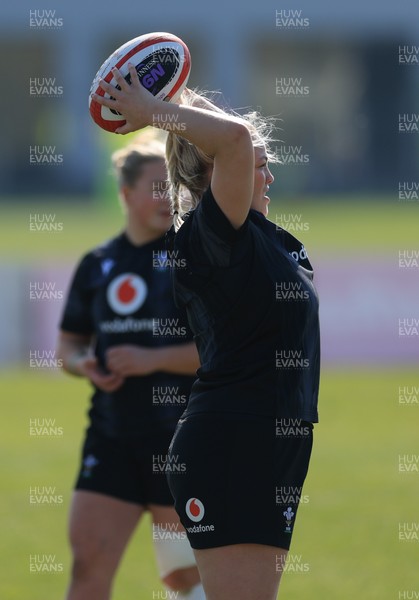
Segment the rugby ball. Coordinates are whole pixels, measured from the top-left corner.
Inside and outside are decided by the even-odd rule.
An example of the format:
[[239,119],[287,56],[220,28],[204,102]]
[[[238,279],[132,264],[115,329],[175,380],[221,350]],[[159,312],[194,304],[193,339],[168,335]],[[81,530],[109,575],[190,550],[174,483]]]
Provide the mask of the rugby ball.
[[185,43],[175,35],[163,32],[156,32],[140,36],[129,41],[116,50],[102,65],[94,78],[89,95],[89,110],[94,121],[102,128],[111,132],[124,125],[126,121],[119,112],[101,105],[90,97],[94,93],[107,98],[111,97],[99,85],[99,81],[102,79],[119,89],[111,72],[114,67],[118,68],[129,84],[131,79],[127,65],[130,61],[135,67],[141,84],[156,97],[162,100],[175,102],[179,98],[187,83],[191,68],[191,59],[189,51]]

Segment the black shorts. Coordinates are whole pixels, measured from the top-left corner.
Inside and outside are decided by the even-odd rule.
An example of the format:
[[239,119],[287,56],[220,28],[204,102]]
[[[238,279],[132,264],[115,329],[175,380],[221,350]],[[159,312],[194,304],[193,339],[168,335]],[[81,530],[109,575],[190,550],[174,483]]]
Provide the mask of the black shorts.
[[189,416],[179,421],[169,452],[169,462],[184,466],[184,471],[181,475],[174,471],[168,473],[169,486],[175,499],[175,507],[185,528],[192,548],[203,549],[241,543],[255,543],[289,549],[297,511],[302,499],[302,487],[307,473],[312,447],[313,436],[312,423],[282,420],[279,426],[276,419],[260,417],[242,418],[242,415],[229,415],[225,413],[207,413]]
[[165,473],[167,451],[173,435],[173,429],[154,430],[150,435],[141,437],[136,441],[113,439],[89,427],[83,448],[81,466],[75,486],[75,490],[83,490],[95,492],[140,505],[155,504],[173,506],[174,502],[169,490]]

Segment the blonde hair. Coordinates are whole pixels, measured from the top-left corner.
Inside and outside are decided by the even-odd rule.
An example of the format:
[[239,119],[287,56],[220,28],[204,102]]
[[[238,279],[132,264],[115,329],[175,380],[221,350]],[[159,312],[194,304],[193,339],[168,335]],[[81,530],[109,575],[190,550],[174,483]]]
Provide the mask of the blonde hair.
[[[166,148],[166,160],[169,178],[175,231],[183,224],[182,215],[189,210],[196,208],[209,183],[208,178],[209,169],[213,166],[213,157],[206,154],[199,148],[182,137],[169,132],[167,137]],[[273,140],[272,135],[275,118],[266,118],[256,111],[249,112],[243,115],[231,111],[227,112],[216,106],[206,93],[186,89],[182,94],[179,103],[184,105],[195,106],[233,117],[237,119],[248,127],[254,147],[265,149],[269,162],[279,162],[275,153],[270,149],[269,145]]]
[[153,127],[149,127],[136,136],[131,143],[113,153],[111,159],[113,168],[120,188],[124,186],[133,187],[138,179],[142,174],[144,165],[157,160],[165,161],[165,147],[166,133]]

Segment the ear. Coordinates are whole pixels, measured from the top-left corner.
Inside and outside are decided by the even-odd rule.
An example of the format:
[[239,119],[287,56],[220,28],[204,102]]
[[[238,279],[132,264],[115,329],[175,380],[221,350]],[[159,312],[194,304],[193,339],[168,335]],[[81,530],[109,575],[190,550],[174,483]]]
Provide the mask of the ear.
[[125,206],[129,206],[130,204],[131,193],[131,189],[128,185],[124,185],[120,188],[119,193],[122,204]]

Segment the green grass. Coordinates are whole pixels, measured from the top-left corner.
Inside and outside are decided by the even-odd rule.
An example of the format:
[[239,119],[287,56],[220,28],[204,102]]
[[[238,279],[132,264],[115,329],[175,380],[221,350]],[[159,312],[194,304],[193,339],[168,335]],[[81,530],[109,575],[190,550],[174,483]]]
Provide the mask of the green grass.
[[[418,454],[419,405],[401,405],[398,401],[398,386],[419,386],[419,375],[412,370],[358,371],[324,371],[321,390],[321,422],[315,429],[315,443],[311,467],[304,492],[310,502],[301,505],[291,553],[300,556],[309,569],[306,573],[285,573],[278,598],[321,600],[394,600],[402,590],[419,590],[417,564],[419,542],[398,541],[398,522],[419,522],[419,473],[398,473],[398,454]],[[69,574],[70,558],[66,540],[66,523],[72,484],[75,475],[87,408],[89,388],[84,381],[59,375],[23,371],[3,372],[0,394],[3,399],[3,430],[0,441],[2,458],[2,554],[6,573],[0,580],[0,597],[9,600],[63,598]],[[150,600],[161,589],[153,559],[147,519],[140,527],[128,550],[117,578],[114,599]],[[29,486],[52,485],[64,496],[64,505],[30,507],[29,502]],[[55,554],[57,562],[63,562],[64,574],[29,574],[29,554]],[[29,436],[29,418],[44,418],[56,419],[56,425],[63,427],[63,437],[34,439]]]
[[[391,198],[374,199],[357,197],[339,198],[278,199],[270,203],[270,217],[273,222],[292,219],[300,219],[304,226],[304,230],[288,229],[305,244],[311,254],[344,252],[365,253],[397,252],[400,247],[407,249],[417,248],[417,230],[418,204],[402,204]],[[29,202],[23,198],[6,204],[2,212],[0,228],[0,254],[23,262],[64,258],[75,261],[84,250],[89,249],[114,234],[123,226],[123,217],[116,198],[113,202],[79,198],[68,203],[44,203],[35,199]],[[53,215],[56,223],[62,223],[63,229],[57,232],[29,231],[30,214],[44,214]]]
[[[418,454],[419,406],[398,404],[398,386],[419,386],[419,376],[415,371],[383,370],[324,371],[321,390],[321,422],[315,429],[315,442],[312,463],[304,492],[310,500],[301,506],[291,552],[302,557],[309,570],[305,573],[285,573],[279,598],[321,600],[397,600],[399,592],[419,590],[417,570],[419,542],[398,541],[398,522],[419,523],[419,473],[398,473],[398,454]],[[2,457],[1,548],[6,574],[0,579],[0,598],[7,600],[39,600],[63,598],[69,575],[70,557],[66,539],[67,516],[88,404],[89,386],[76,378],[22,371],[2,372],[0,388],[4,414],[0,450]],[[417,204],[402,204],[391,198],[372,199],[286,199],[270,203],[270,217],[275,223],[276,215],[300,215],[307,230],[295,233],[305,244],[311,255],[324,253],[365,254],[393,253],[402,248],[417,249]],[[110,236],[123,226],[123,217],[116,203],[109,202],[109,181],[106,201],[73,200],[71,205],[20,200],[4,205],[0,227],[0,252],[6,261],[39,264],[55,261],[75,262],[83,252]],[[126,554],[115,585],[114,600],[150,600],[161,588],[154,563],[149,533],[150,521],[146,518],[139,528]],[[34,507],[29,504],[29,486],[55,486],[64,499],[63,505]],[[64,574],[29,574],[29,554],[54,554],[64,567]],[[63,437],[32,439],[29,435],[29,418],[53,418],[64,431]],[[29,231],[29,213],[52,213],[63,226],[63,232],[37,233]]]
[[[10,204],[3,211],[0,228],[0,254],[16,261],[25,263],[45,261],[62,260],[75,261],[79,259],[82,253],[116,234],[123,227],[124,219],[116,198],[114,208],[103,206],[99,203],[92,203],[88,198],[84,198],[65,203],[50,204],[30,203],[20,200],[11,209]],[[29,227],[31,215],[48,215],[49,219],[59,226],[59,231],[30,231]]]
[[[9,600],[63,598],[69,575],[70,565],[70,556],[66,538],[67,519],[72,487],[78,466],[80,446],[86,421],[85,414],[88,404],[89,386],[84,381],[59,374],[51,376],[20,371],[3,374],[2,393],[4,413],[7,417],[7,427],[2,428],[1,453],[3,457],[2,482],[2,533],[3,557],[7,557],[7,577],[3,576],[0,582],[0,597]],[[147,517],[141,525],[123,566],[115,590],[115,598],[151,598],[153,590],[161,590],[152,555],[152,550],[148,535],[149,521]],[[29,574],[29,558],[31,554],[56,554],[56,563],[63,563],[63,574]],[[29,501],[29,490],[31,486],[51,486],[57,488],[55,493],[64,497],[64,504],[55,506],[47,505],[30,506]],[[29,436],[29,422],[31,418],[46,418],[55,420],[55,426],[63,428],[63,435],[57,438]]]

